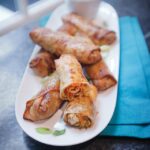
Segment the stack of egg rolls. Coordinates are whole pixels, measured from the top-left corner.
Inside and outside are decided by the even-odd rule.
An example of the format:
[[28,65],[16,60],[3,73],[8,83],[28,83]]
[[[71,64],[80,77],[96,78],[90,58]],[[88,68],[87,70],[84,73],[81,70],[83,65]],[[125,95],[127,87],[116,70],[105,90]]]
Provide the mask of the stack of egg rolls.
[[92,126],[94,122],[95,109],[94,108],[94,102],[96,98],[97,94],[97,90],[93,85],[89,84],[83,73],[82,68],[80,64],[76,58],[72,55],[68,54],[63,54],[60,58],[55,60],[56,70],[52,75],[48,77],[48,79],[46,83],[40,92],[34,97],[27,101],[25,111],[23,117],[24,119],[32,121],[37,121],[49,118],[50,117],[57,111],[63,102],[64,100],[69,102],[64,112],[63,116],[64,120],[68,125],[80,128],[87,128]]
[[62,17],[62,19],[65,24],[66,22],[68,26],[71,26],[67,28],[68,30],[68,28],[73,31],[74,31],[74,35],[77,31],[74,29],[77,28],[78,32],[81,32],[87,35],[93,42],[94,43],[97,45],[108,45],[114,43],[114,42],[116,39],[116,35],[114,31],[111,31],[107,29],[100,27],[96,26],[91,22],[93,21],[90,21],[81,16],[78,15],[74,13],[70,13],[66,15]]
[[[53,31],[47,28],[38,28],[33,30],[30,34],[32,41],[42,47],[39,53],[30,61],[30,66],[37,75],[44,77],[51,73],[53,74],[48,77],[47,83],[46,83],[38,94],[29,100],[27,101],[25,111],[23,115],[24,119],[32,121],[37,121],[49,118],[58,110],[64,101],[68,101],[68,104],[64,112],[63,117],[64,121],[69,125],[74,127],[83,128],[88,128],[92,126],[94,122],[95,116],[95,110],[94,103],[96,99],[97,95],[97,89],[100,91],[105,90],[115,85],[116,81],[110,72],[107,66],[101,56],[100,51],[99,45],[112,44],[116,39],[115,32],[99,27],[95,26],[92,22],[74,13],[66,14],[62,19],[64,23],[57,31]],[[85,69],[93,84],[89,83],[83,73],[82,69],[81,64],[86,65]]]
[[94,119],[94,99],[95,101],[97,95],[97,91],[95,87],[93,85],[89,84],[83,73],[81,65],[73,55],[64,54],[57,60],[55,60],[56,68],[56,70],[60,78],[60,95],[61,99],[65,99],[69,101],[67,107],[64,112],[64,121],[69,125],[80,128],[87,128],[91,126],[92,126]]

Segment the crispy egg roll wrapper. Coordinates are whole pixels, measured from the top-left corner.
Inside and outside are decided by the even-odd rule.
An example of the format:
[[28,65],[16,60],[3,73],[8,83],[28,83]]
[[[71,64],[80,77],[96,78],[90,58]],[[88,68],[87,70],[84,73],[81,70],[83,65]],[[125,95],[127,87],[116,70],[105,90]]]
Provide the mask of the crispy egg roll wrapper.
[[29,65],[30,67],[36,75],[43,77],[47,76],[51,73],[54,72],[55,68],[54,57],[51,53],[43,49],[41,49],[34,58],[30,61]]
[[76,58],[72,55],[66,54],[62,55],[61,56],[59,59],[55,60],[56,70],[60,78],[60,95],[61,99],[67,100],[71,101],[77,98],[84,96],[88,94],[88,91],[90,87],[90,85],[85,77],[83,73],[82,68],[80,64]]
[[82,37],[86,38],[86,39],[90,41],[88,42],[92,42],[88,36],[84,33],[79,31],[75,26],[69,23],[64,23],[57,31],[65,32],[66,33],[73,36]]
[[94,109],[95,111],[94,106],[92,102],[89,98],[85,97],[77,99],[74,101],[69,102],[64,112],[63,118],[66,123],[67,124],[71,126],[73,126],[79,128],[88,128],[92,126],[94,122],[94,118],[95,114]]
[[64,32],[68,34],[73,36],[77,34],[76,33],[78,32],[78,29],[74,26],[69,23],[65,23],[57,30],[63,32]]
[[33,121],[37,121],[49,118],[50,117],[58,110],[62,103],[62,99],[61,101],[59,94],[59,89],[60,85],[59,78],[56,72],[54,72],[49,78],[46,84],[40,92],[34,97],[31,100],[27,101],[25,111],[23,115],[23,118],[27,120]]
[[92,42],[90,38],[84,33],[79,31],[75,26],[69,23],[65,23],[57,30],[63,32],[64,32],[70,35],[80,37],[86,38],[86,39],[90,41],[88,42]]
[[83,32],[88,35],[91,40],[97,45],[104,45],[111,44],[116,41],[116,36],[115,32],[111,31],[110,31],[107,29],[102,28],[98,27],[93,24],[92,25],[92,21],[90,21],[74,13],[70,13],[62,17],[64,23],[69,23],[73,25],[81,32]]
[[105,90],[115,85],[117,82],[116,80],[109,70],[105,62],[103,61],[105,60],[102,60],[98,62],[93,65],[90,65],[86,67],[86,71],[88,75],[91,79],[93,83],[97,88],[100,92],[101,91]]
[[90,88],[87,96],[92,102],[96,102],[95,101],[97,97],[98,92],[96,87],[94,85],[90,84]]
[[84,64],[92,64],[96,62],[101,59],[100,50],[100,48],[99,47],[94,45],[90,40],[87,40],[87,38],[81,37],[74,37],[66,33],[61,32],[57,31],[51,31],[50,29],[44,28],[37,28],[39,29],[34,29],[31,33],[30,31],[30,36],[33,41],[34,42],[39,45],[45,49],[49,51],[53,54],[55,54],[58,56],[62,55],[63,54],[71,54],[75,56],[78,60],[79,61]]

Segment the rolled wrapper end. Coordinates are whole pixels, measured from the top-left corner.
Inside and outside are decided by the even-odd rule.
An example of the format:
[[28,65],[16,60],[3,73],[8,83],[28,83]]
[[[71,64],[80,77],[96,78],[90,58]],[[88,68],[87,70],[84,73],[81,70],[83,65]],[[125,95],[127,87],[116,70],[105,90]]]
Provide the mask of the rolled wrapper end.
[[87,96],[89,89],[89,83],[87,82],[83,83],[73,83],[68,86],[63,90],[65,91],[62,91],[61,96],[62,99],[66,99],[70,101],[72,101],[78,98],[85,96]]
[[88,98],[82,98],[78,99],[69,103],[67,106],[66,110],[64,112],[63,118],[64,120],[68,125],[73,126],[79,128],[88,128],[92,126],[93,125],[94,115],[94,106],[90,99]]
[[102,34],[97,34],[97,36],[93,39],[95,40],[95,44],[102,45],[109,45],[115,42],[116,40],[116,33],[114,31],[110,31],[106,30],[104,34],[100,35]]
[[60,91],[59,88],[60,84],[57,73],[55,71],[49,78],[47,82],[36,96],[34,96],[31,100],[27,101],[25,111],[23,115],[23,118],[27,120],[33,121],[37,121],[49,118],[50,117],[58,110],[61,105],[63,101],[61,100],[59,95]]
[[23,115],[23,118],[27,120],[33,121],[37,121],[49,118],[50,117],[56,112],[62,103],[62,102],[59,98],[58,91],[55,91],[55,89],[52,91],[48,92],[45,94],[42,93],[40,96],[34,98],[34,99],[27,101],[25,111]]
[[47,76],[51,73],[54,72],[55,68],[54,60],[54,56],[49,52],[43,49],[41,49],[34,58],[30,61],[29,65],[30,67],[36,75],[43,77]]
[[96,86],[99,91],[103,91],[108,89],[108,88],[112,87],[117,84],[117,82],[115,78],[110,74],[111,75],[107,75],[101,79],[95,79],[93,80],[93,84]]
[[37,28],[33,30],[29,33],[29,35],[30,37],[34,43],[36,43],[40,41],[41,40],[41,36],[48,33],[50,31],[52,31],[50,29],[46,28]]
[[71,126],[77,127],[80,128],[87,128],[91,127],[93,123],[91,119],[92,118],[86,117],[88,116],[83,116],[79,114],[73,113],[74,114],[69,113],[71,114],[66,114],[64,118],[64,121]]
[[101,52],[100,54],[101,50],[99,47],[95,46],[97,48],[89,50],[87,49],[86,53],[82,53],[84,54],[78,56],[78,59],[81,64],[89,65],[94,64],[100,60],[102,59]]
[[92,50],[90,54],[89,55],[88,59],[88,63],[85,64],[93,64],[97,62],[102,59],[102,57],[100,51],[101,51],[100,48],[98,48],[93,50]]
[[27,120],[33,121],[31,116],[30,113],[30,109],[32,106],[34,102],[34,100],[30,100],[28,101],[27,101],[25,110],[23,116],[24,119]]
[[116,35],[117,34],[113,31],[109,31],[106,35],[107,44],[111,44],[115,42],[117,38]]
[[113,86],[117,83],[117,81],[110,71],[109,70],[109,69],[104,61],[105,60],[102,60],[98,62],[93,65],[88,66],[86,67],[86,71],[88,75],[92,81],[93,83],[99,91],[102,91],[112,87]]

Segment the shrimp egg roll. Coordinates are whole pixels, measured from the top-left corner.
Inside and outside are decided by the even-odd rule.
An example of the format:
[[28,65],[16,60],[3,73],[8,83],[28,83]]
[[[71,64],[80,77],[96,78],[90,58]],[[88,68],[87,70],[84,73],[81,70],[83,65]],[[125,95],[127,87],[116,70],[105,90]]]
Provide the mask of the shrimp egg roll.
[[101,91],[105,90],[115,85],[117,82],[113,75],[110,72],[107,66],[104,61],[105,60],[102,60],[92,65],[90,65],[86,67],[86,71],[88,75],[91,79],[93,83],[97,88],[100,92]]
[[71,126],[77,127],[80,128],[88,128],[92,126],[94,122],[94,114],[95,114],[94,110],[94,106],[92,102],[89,98],[85,97],[82,98],[78,99],[77,99],[74,101],[69,102],[64,112],[63,118],[66,123],[67,124]]
[[33,71],[33,72],[39,76],[43,77],[47,76],[55,70],[54,57],[51,53],[43,49],[41,49],[35,57],[30,61],[29,65],[30,67]]
[[64,23],[69,23],[75,26],[79,31],[84,33],[87,34],[92,41],[97,45],[104,45],[111,44],[116,40],[116,36],[115,32],[111,31],[110,30],[95,26],[96,25],[92,24],[92,21],[90,21],[74,13],[69,13],[71,14],[68,14],[64,16],[63,15],[63,19],[62,17]]
[[59,78],[56,72],[54,72],[49,78],[46,84],[42,89],[35,97],[31,98],[31,100],[27,101],[25,111],[23,115],[23,118],[27,120],[33,121],[37,121],[49,118],[50,117],[58,110],[62,103],[62,101],[59,96],[59,89],[60,85]]
[[79,61],[84,64],[92,64],[96,62],[101,59],[100,50],[100,48],[99,47],[94,45],[90,40],[87,40],[87,38],[81,37],[72,36],[66,33],[61,32],[57,31],[51,31],[50,29],[44,28],[40,28],[33,30],[30,34],[31,39],[37,44],[49,51],[53,54],[55,54],[58,56],[62,55],[63,54],[71,54],[75,56],[78,60]]
[[61,99],[63,99],[71,101],[77,98],[77,97],[81,97],[87,95],[90,87],[90,85],[85,77],[83,73],[82,68],[80,64],[77,60],[73,55],[65,54],[63,55],[61,55],[61,57],[59,59],[55,60],[56,70],[60,78],[60,95]]

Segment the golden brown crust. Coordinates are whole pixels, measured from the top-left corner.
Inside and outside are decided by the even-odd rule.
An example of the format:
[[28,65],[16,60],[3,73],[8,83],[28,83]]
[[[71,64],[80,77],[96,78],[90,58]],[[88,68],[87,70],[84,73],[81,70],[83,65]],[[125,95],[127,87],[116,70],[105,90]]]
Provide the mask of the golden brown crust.
[[27,100],[26,106],[25,113],[24,111],[23,117],[24,119],[32,121],[32,119],[30,113],[30,109],[33,104],[34,100],[29,100],[28,102]]
[[70,35],[74,36],[78,31],[77,28],[69,23],[65,23],[57,30],[59,31],[67,33]]
[[100,91],[105,90],[115,85],[117,82],[116,80],[110,72],[107,66],[104,61],[105,60],[102,60],[92,65],[86,66],[86,71],[88,75],[91,79],[93,83],[97,88]]
[[115,79],[112,75],[108,75],[106,76],[101,79],[97,79],[93,80],[93,84],[96,86],[99,91],[103,91],[110,88],[115,85],[116,85],[117,81]]
[[69,103],[66,108],[64,112],[63,119],[64,117],[64,120],[68,125],[80,128],[88,128],[92,126],[94,122],[93,123],[94,117],[94,106],[90,99],[86,97],[84,99],[84,97],[80,99],[76,99],[75,101],[69,102]]
[[86,35],[88,34],[86,34],[83,32],[82,32],[79,30],[73,25],[69,23],[64,23],[57,31],[65,32],[66,33],[73,36],[82,37],[88,40],[88,42],[92,42],[91,39]]
[[81,37],[74,37],[62,32],[55,31],[55,32],[45,28],[37,28],[39,29],[34,29],[30,34],[31,39],[36,43],[45,49],[58,56],[62,55],[63,54],[71,54],[75,56],[78,60],[79,61],[84,64],[92,64],[96,62],[101,59],[100,50],[100,48],[99,47],[94,45],[90,40],[87,40],[87,38]]
[[30,67],[34,72],[36,74],[39,76],[43,77],[47,76],[51,73],[54,72],[55,68],[54,60],[54,56],[49,52],[43,49],[41,49],[37,55],[30,61],[29,65]]
[[107,66],[104,61],[105,60],[102,60],[92,65],[90,65],[86,66],[86,71],[88,75],[91,79],[97,79],[102,78],[106,75],[111,73],[110,72]]
[[111,44],[116,40],[116,36],[115,32],[107,30],[108,29],[101,28],[94,25],[93,25],[91,21],[87,20],[84,18],[74,13],[69,13],[71,14],[68,14],[64,16],[63,17],[63,22],[66,23],[70,23],[71,25],[76,27],[79,31],[84,33],[87,34],[87,35],[95,44],[100,45],[104,45]]
[[57,111],[62,103],[62,101],[59,96],[59,81],[55,75],[54,73],[51,78],[48,82],[46,86],[33,98],[31,100],[27,101],[26,106],[25,113],[24,111],[23,117],[24,119],[32,121],[37,121],[49,118],[50,117]]
[[90,84],[90,89],[89,89],[87,97],[94,103],[96,100],[96,98],[98,93],[97,89],[94,85]]
[[59,59],[55,60],[56,68],[56,70],[60,78],[60,97],[63,99],[71,101],[79,97],[86,95],[88,90],[89,90],[90,85],[89,84],[83,73],[82,68],[80,64],[77,60],[73,55],[65,54],[63,55],[61,55],[61,57]]

